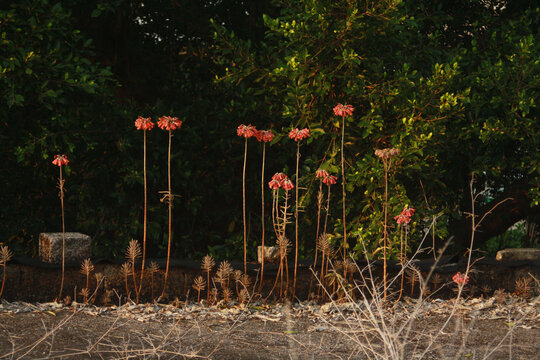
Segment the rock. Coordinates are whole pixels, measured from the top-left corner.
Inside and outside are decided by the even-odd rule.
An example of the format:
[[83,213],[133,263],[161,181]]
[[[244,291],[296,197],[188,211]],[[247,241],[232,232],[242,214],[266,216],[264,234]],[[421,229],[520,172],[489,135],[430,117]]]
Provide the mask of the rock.
[[[67,232],[65,235],[65,263],[77,263],[87,258],[91,258],[91,237],[84,234],[72,232]],[[49,263],[62,264],[62,232],[57,233],[41,233],[39,237],[39,254],[42,261]]]
[[[279,261],[279,248],[274,246],[265,246],[264,248],[265,258],[265,262],[272,263],[278,263]],[[258,262],[261,263],[262,261],[262,246],[258,246]]]
[[535,261],[540,261],[540,249],[530,248],[509,248],[502,250],[498,251],[496,255],[496,260],[501,261],[518,261],[522,260]]

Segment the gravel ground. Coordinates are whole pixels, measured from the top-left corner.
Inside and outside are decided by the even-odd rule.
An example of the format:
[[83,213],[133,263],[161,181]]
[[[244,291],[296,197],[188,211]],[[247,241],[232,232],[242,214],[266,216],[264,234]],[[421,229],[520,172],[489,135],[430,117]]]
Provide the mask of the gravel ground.
[[208,307],[197,304],[128,304],[120,306],[98,307],[74,303],[69,306],[53,303],[3,302],[0,306],[0,359],[182,359],[193,358],[216,359],[502,359],[536,359],[540,350],[540,310],[538,298],[526,301],[509,295],[504,299],[478,299],[455,301],[434,299],[417,304],[416,300],[408,298],[393,307],[381,307],[369,302],[331,303],[320,305],[307,302],[291,304],[262,305],[256,302],[248,306],[231,303]]

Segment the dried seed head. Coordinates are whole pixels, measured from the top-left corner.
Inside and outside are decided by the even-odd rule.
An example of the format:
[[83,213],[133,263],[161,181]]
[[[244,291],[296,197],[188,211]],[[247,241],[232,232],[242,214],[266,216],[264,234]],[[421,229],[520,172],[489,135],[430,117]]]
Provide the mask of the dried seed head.
[[346,258],[343,262],[343,268],[347,273],[352,274],[356,272],[357,268],[357,266],[355,262],[351,259],[350,258]]
[[438,284],[442,283],[442,277],[437,273],[436,273],[432,276],[431,281],[432,283],[437,286]]
[[147,270],[150,274],[154,274],[158,272],[159,272],[160,269],[158,264],[156,262],[152,261],[151,261],[149,266],[148,266]]
[[231,265],[228,261],[224,260],[219,264],[218,271],[217,271],[220,275],[221,278],[227,279],[232,275],[233,271],[233,269]]
[[240,279],[240,281],[241,285],[245,288],[249,288],[251,284],[251,280],[247,274],[243,274]]
[[201,268],[206,272],[210,272],[213,268],[215,266],[215,262],[212,256],[210,255],[206,255],[203,259],[203,260],[201,264]]
[[284,236],[279,236],[277,240],[276,244],[279,249],[281,256],[286,256],[288,253],[290,249],[291,244],[289,240]]
[[121,268],[121,272],[124,277],[131,275],[132,271],[132,267],[131,263],[127,262],[126,262],[122,264]]
[[85,275],[88,276],[93,270],[94,272],[94,266],[89,258],[82,261],[81,268],[80,272]]
[[130,260],[134,264],[135,260],[141,256],[141,250],[139,242],[136,240],[131,240],[129,243],[126,253],[126,258]]
[[233,275],[235,281],[238,282],[240,281],[242,275],[242,271],[240,270],[234,270]]
[[520,278],[515,281],[515,289],[514,294],[517,296],[524,298],[529,298],[532,293],[532,282],[530,278]]
[[79,293],[79,295],[83,296],[85,300],[90,296],[90,290],[87,288],[83,288]]
[[232,295],[233,295],[232,291],[228,288],[224,288],[222,292],[223,299],[226,303],[232,300]]
[[329,239],[328,235],[326,233],[322,233],[319,237],[317,241],[317,247],[322,253],[326,254],[330,254],[332,251],[332,246]]
[[103,273],[99,272],[100,273],[95,273],[95,275],[94,275],[97,282],[98,283],[100,283],[104,278],[104,277]]
[[200,292],[201,291],[205,289],[206,285],[206,280],[204,280],[202,276],[198,276],[198,277],[194,279],[193,287],[195,290]]
[[238,299],[240,303],[244,303],[249,300],[250,296],[248,290],[244,288],[239,292],[238,297]]
[[13,254],[9,249],[7,246],[1,246],[0,249],[0,266],[4,266],[5,265],[13,258]]
[[213,304],[217,302],[219,292],[218,291],[215,287],[211,289],[210,294],[210,302]]
[[507,296],[504,290],[505,289],[499,289],[494,292],[493,296],[498,304],[501,304],[505,302]]

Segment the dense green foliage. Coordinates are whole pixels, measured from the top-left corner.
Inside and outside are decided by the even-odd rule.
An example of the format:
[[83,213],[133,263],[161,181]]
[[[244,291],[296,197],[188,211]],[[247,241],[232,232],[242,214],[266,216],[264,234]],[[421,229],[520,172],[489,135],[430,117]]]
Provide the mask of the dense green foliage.
[[[391,171],[390,216],[396,216],[406,204],[418,209],[410,234],[417,243],[437,215],[437,236],[457,235],[458,244],[468,241],[466,212],[470,211],[469,180],[476,173],[476,190],[490,189],[478,200],[481,213],[515,190],[510,209],[500,205],[496,224],[486,222],[485,233],[494,236],[521,218],[538,222],[540,121],[536,118],[540,70],[538,36],[539,8],[526,1],[397,1],[381,2],[314,0],[270,2],[117,1],[112,2],[27,0],[0,7],[1,50],[0,55],[0,150],[4,160],[0,175],[4,188],[0,195],[0,239],[20,254],[36,252],[38,232],[59,230],[59,202],[54,188],[57,169],[50,164],[53,154],[66,153],[71,161],[66,178],[67,230],[86,232],[95,238],[96,256],[120,256],[129,239],[142,237],[142,136],[132,125],[137,115],[156,117],[171,114],[185,121],[173,139],[173,193],[181,195],[174,205],[174,254],[196,258],[209,250],[219,255],[240,258],[242,237],[241,184],[243,144],[234,131],[240,123],[251,123],[262,129],[270,128],[280,135],[267,150],[267,177],[280,170],[293,177],[296,146],[285,134],[293,127],[310,127],[312,135],[301,148],[301,254],[308,257],[314,245],[317,186],[314,175],[319,166],[339,176],[341,123],[331,110],[339,101],[356,107],[346,126],[347,223],[352,247],[377,252],[382,228],[383,168],[373,149],[392,147],[402,150]],[[157,128],[149,132],[149,255],[164,256],[168,216],[157,192],[166,188],[166,134]],[[261,145],[250,139],[248,157],[249,248],[252,254],[260,238],[259,219]],[[339,187],[333,190],[330,229],[336,241],[342,236]]]

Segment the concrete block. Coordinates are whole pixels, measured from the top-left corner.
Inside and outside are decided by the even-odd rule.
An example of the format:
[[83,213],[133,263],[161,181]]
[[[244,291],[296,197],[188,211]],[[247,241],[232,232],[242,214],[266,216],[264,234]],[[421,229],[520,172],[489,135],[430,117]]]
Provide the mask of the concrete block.
[[[76,263],[80,262],[84,259],[91,257],[91,237],[82,233],[70,232],[65,232],[65,263]],[[39,237],[39,256],[43,262],[61,264],[62,262],[62,235],[61,231],[56,233],[41,233]]]

